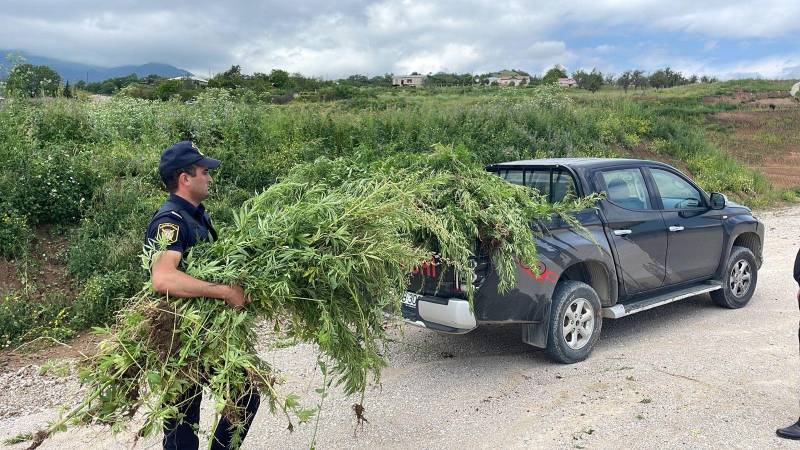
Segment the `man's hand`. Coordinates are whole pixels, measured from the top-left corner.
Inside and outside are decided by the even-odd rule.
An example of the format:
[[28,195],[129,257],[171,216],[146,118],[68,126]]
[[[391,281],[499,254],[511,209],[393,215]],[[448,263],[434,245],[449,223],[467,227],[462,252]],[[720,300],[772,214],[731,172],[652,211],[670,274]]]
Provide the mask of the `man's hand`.
[[798,302],[798,307],[800,310],[800,290],[798,290],[797,298]]
[[239,310],[250,301],[245,297],[244,291],[242,287],[238,285],[231,285],[227,287],[226,291],[226,295],[224,298],[225,302],[236,310]]

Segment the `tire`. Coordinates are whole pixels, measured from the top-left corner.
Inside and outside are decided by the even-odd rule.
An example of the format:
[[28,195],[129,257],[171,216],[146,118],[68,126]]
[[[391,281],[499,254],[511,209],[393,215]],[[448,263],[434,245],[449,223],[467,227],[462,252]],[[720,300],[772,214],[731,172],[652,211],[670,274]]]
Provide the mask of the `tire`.
[[[562,363],[569,364],[581,361],[587,358],[591,352],[600,335],[602,324],[602,311],[599,297],[593,288],[585,283],[577,281],[561,281],[557,285],[553,295],[550,314],[547,343],[545,351],[553,360]],[[577,310],[583,311],[583,317],[575,320],[574,315]],[[584,335],[581,330],[589,332]]]
[[734,246],[728,259],[722,281],[723,283],[723,288],[710,293],[711,298],[720,306],[731,309],[737,309],[746,305],[750,300],[754,292],[756,286],[758,275],[758,269],[755,257],[749,248],[737,246]]

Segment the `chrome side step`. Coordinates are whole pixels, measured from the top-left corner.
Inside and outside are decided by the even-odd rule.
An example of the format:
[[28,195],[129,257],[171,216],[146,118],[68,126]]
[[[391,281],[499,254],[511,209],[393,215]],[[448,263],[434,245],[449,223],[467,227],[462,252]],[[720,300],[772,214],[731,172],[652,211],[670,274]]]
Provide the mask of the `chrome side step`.
[[702,284],[685,288],[671,292],[625,304],[618,304],[611,307],[606,307],[602,309],[602,314],[604,318],[609,318],[614,319],[626,316],[650,309],[669,303],[697,295],[717,290],[723,288],[722,283],[715,281],[709,281]]

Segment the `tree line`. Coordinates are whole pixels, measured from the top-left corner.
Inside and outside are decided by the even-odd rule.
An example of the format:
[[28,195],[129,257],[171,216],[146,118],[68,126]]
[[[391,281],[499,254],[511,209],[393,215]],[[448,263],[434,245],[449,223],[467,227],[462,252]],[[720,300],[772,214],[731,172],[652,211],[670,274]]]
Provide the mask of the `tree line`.
[[[120,95],[153,100],[167,100],[175,98],[188,101],[205,87],[222,88],[249,93],[259,99],[275,103],[286,102],[301,94],[312,100],[334,100],[354,97],[361,94],[359,88],[373,87],[383,88],[392,87],[392,74],[369,76],[357,74],[336,80],[325,80],[277,69],[264,73],[244,74],[238,64],[216,75],[205,83],[187,77],[174,79],[153,75],[139,78],[136,74],[89,83],[80,80],[71,87],[68,81],[64,84],[58,73],[44,65],[35,65],[17,62],[9,71],[4,86],[6,95],[25,97],[72,97],[76,90],[95,94]],[[521,87],[554,83],[562,79],[571,78],[577,88],[595,92],[605,86],[614,86],[622,89],[627,93],[629,89],[640,90],[651,88],[659,89],[698,83],[709,83],[717,81],[715,77],[691,75],[687,76],[668,67],[656,70],[649,74],[642,70],[628,70],[618,75],[610,73],[605,74],[596,69],[590,71],[576,70],[570,75],[562,65],[554,65],[541,77],[516,69],[508,71],[478,74],[437,72],[425,75],[425,85],[432,87],[456,87],[498,85],[496,76],[516,76],[514,85]]]

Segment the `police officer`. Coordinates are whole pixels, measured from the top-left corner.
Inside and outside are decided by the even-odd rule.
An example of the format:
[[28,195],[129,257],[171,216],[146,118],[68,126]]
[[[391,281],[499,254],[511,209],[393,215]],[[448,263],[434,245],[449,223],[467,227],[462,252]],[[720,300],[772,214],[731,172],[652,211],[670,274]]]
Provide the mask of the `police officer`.
[[[160,157],[159,172],[169,194],[168,198],[154,215],[147,229],[145,240],[147,245],[166,241],[167,247],[151,265],[151,282],[155,291],[175,297],[204,297],[221,299],[234,308],[239,309],[247,303],[242,287],[237,285],[223,285],[206,282],[192,277],[181,270],[183,257],[192,246],[201,241],[216,240],[217,234],[202,203],[209,195],[209,186],[212,180],[208,170],[220,166],[220,161],[203,155],[191,141],[181,141],[164,150]],[[171,419],[165,421],[163,445],[164,449],[198,449],[199,441],[195,432],[199,419],[202,390],[198,385],[191,388],[178,399],[176,405],[183,420]],[[244,430],[241,439],[245,437],[260,403],[258,392],[248,390],[238,401],[238,406],[246,410]],[[229,449],[233,433],[227,419],[222,416],[215,431],[211,449]]]
[[[789,439],[800,440],[800,419],[795,423],[785,428],[777,429],[776,432],[778,436]],[[800,309],[800,249],[795,259],[793,275],[795,280],[798,284],[799,289],[797,294],[798,306]],[[800,328],[798,334],[800,339]]]

